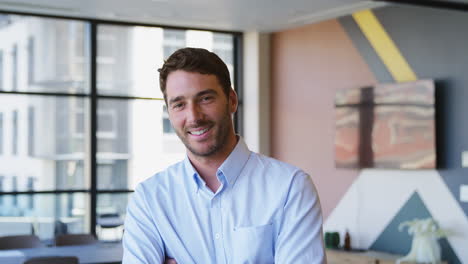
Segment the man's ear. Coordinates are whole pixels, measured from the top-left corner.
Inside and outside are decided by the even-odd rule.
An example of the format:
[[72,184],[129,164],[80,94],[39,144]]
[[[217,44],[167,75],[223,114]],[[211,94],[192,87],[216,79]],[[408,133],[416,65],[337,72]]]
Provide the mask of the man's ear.
[[232,114],[236,112],[237,111],[238,103],[238,99],[237,94],[231,87],[229,97],[229,105],[230,113]]

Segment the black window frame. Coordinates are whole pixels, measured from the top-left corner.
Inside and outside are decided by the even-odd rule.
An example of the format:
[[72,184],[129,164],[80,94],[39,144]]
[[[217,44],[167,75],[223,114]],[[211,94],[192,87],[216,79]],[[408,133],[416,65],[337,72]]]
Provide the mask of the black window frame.
[[[90,120],[86,120],[90,126],[89,141],[90,139],[90,170],[88,174],[90,178],[90,189],[65,190],[27,191],[6,191],[0,190],[0,200],[6,195],[12,195],[16,199],[17,195],[60,194],[86,193],[90,195],[90,228],[89,232],[96,235],[97,213],[97,200],[99,194],[120,194],[131,193],[134,191],[129,189],[99,190],[97,184],[97,108],[98,99],[139,100],[162,100],[159,98],[149,98],[141,97],[98,94],[97,89],[97,26],[104,25],[139,26],[158,27],[167,30],[202,30],[217,33],[232,34],[233,38],[233,86],[239,96],[238,110],[234,116],[234,122],[236,133],[243,135],[243,128],[242,124],[243,116],[243,102],[242,97],[243,93],[242,80],[242,45],[243,33],[238,31],[229,31],[206,28],[188,27],[183,27],[160,24],[132,22],[90,18],[65,16],[42,14],[30,12],[22,12],[0,9],[0,15],[16,15],[69,20],[89,23],[89,32],[84,33],[89,35],[90,54],[89,58],[90,72],[90,89],[89,93],[69,93],[20,91],[19,89],[13,89],[9,91],[2,90],[0,85],[0,95],[5,94],[32,96],[67,97],[88,98],[90,101],[89,107],[90,111]],[[34,64],[29,73],[30,81],[34,81]],[[18,77],[16,72],[13,78]],[[31,61],[35,62],[33,56]]]

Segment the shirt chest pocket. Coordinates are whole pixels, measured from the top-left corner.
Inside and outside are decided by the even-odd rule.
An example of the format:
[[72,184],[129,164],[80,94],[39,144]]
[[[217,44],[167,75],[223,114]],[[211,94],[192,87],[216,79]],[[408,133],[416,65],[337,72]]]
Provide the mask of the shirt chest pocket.
[[267,225],[243,227],[238,227],[233,230],[232,241],[232,259],[231,263],[236,264],[259,264],[274,263],[274,249],[273,224],[267,224]]

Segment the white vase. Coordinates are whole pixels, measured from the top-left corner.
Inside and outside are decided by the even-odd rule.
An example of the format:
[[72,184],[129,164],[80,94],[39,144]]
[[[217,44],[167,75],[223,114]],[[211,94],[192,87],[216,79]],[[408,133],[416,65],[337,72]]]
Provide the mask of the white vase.
[[438,242],[438,237],[433,234],[415,234],[413,237],[411,250],[405,257],[398,259],[397,263],[403,262],[403,261],[423,263],[429,263],[436,264],[441,262],[441,250],[440,246]]

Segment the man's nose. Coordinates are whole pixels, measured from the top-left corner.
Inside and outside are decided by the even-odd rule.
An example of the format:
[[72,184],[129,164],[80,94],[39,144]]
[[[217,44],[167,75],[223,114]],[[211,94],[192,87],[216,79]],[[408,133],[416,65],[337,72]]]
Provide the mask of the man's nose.
[[189,121],[189,123],[195,123],[199,121],[200,120],[202,120],[204,115],[199,105],[195,103],[191,103],[193,104],[189,104],[189,106],[187,110],[187,121]]

